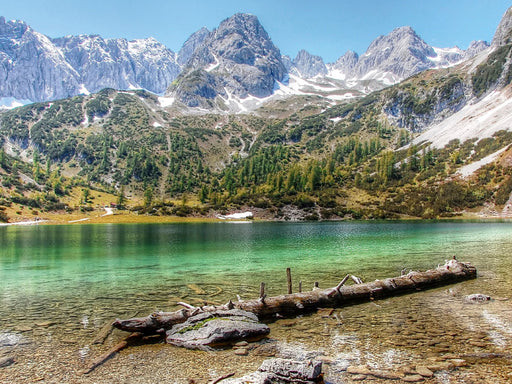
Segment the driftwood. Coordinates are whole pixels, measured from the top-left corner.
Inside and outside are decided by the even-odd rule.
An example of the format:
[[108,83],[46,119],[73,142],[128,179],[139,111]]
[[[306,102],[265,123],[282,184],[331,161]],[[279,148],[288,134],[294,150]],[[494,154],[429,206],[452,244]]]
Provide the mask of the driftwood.
[[93,361],[88,368],[83,371],[83,374],[88,374],[95,370],[98,367],[114,356],[114,355],[130,345],[130,344],[137,340],[141,339],[143,335],[140,333],[133,333],[127,337],[123,340],[117,344],[105,353]]
[[190,317],[201,312],[207,312],[222,309],[239,309],[254,313],[261,319],[283,316],[290,316],[313,311],[319,308],[331,308],[383,298],[454,283],[465,280],[476,278],[477,274],[476,268],[467,263],[463,263],[454,259],[435,269],[422,272],[411,272],[402,276],[366,283],[361,283],[348,286],[343,284],[349,279],[345,277],[336,287],[325,289],[314,289],[313,291],[270,297],[265,296],[252,300],[232,302],[217,307],[207,306],[199,308],[188,305],[184,309],[174,312],[157,312],[143,318],[135,318],[124,320],[116,320],[112,325],[117,328],[129,332],[141,332],[147,334],[162,333],[176,324],[184,322]]
[[235,374],[235,372],[234,372],[227,374],[220,377],[212,382],[211,384],[217,384],[223,380],[227,379],[228,378],[233,377]]
[[111,334],[113,330],[112,322],[109,322],[104,325],[96,336],[97,337],[93,340],[92,344],[103,344],[106,340]]

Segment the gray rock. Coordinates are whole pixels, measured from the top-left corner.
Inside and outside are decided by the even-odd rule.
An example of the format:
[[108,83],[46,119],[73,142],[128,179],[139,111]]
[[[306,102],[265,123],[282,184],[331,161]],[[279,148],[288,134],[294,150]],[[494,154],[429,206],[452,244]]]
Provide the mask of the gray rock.
[[185,66],[196,50],[205,40],[210,34],[210,31],[205,27],[204,27],[192,34],[186,41],[183,45],[178,54],[177,63],[181,66]]
[[0,347],[6,347],[15,346],[23,343],[24,339],[22,335],[18,333],[5,332],[1,332],[3,333],[0,333]]
[[203,313],[192,317],[182,324],[175,325],[171,330],[167,331],[166,342],[174,345],[192,349],[207,349],[214,346],[223,345],[235,341],[246,339],[255,339],[264,337],[269,334],[270,330],[266,325],[259,323],[257,317],[251,313],[239,310],[231,310],[229,311],[220,311]]
[[512,7],[509,7],[503,16],[498,26],[492,41],[492,46],[501,46],[512,43]]
[[15,361],[13,357],[5,356],[7,357],[0,357],[0,368],[8,367],[9,366],[13,364],[14,364]]
[[481,40],[477,40],[471,42],[468,48],[464,53],[464,57],[465,59],[469,59],[475,56],[484,50],[488,48],[489,48],[489,44],[485,41]]
[[358,78],[362,78],[371,71],[387,72],[392,73],[400,78],[405,78],[431,67],[431,63],[427,58],[436,56],[434,49],[422,40],[411,27],[401,27],[395,29],[388,35],[379,37],[373,41],[365,53],[359,59],[352,73]]
[[255,384],[266,384],[270,383],[277,384],[300,383],[304,384],[321,382],[322,363],[315,361],[299,361],[283,359],[272,359],[270,360],[265,360],[257,371],[241,378],[222,380],[223,384],[240,384],[249,382]]
[[77,94],[79,90],[78,74],[66,61],[64,56],[52,43],[49,38],[35,31],[22,21],[10,21],[6,22],[4,18],[0,16],[0,79],[0,96],[12,97],[22,100],[36,101],[68,97]]
[[96,92],[104,88],[126,89],[133,88],[141,88],[161,94],[182,70],[176,62],[176,54],[152,38],[129,41],[125,39],[104,39],[96,35],[69,36],[53,39],[35,31],[22,21],[7,21],[0,16],[0,76],[3,80],[0,84],[0,97],[14,97],[20,100],[44,101],[75,96],[85,91]]
[[97,35],[82,35],[78,36],[69,36],[51,40],[64,55],[67,61],[79,75],[78,81],[90,92],[96,92],[104,88],[124,89],[141,88],[157,93],[163,93],[171,82],[177,77],[181,70],[176,61],[176,54],[157,41],[153,38],[132,40],[120,39],[104,39]]
[[347,78],[357,82],[364,78],[382,84],[377,89],[404,79],[424,70],[449,66],[472,57],[488,47],[487,43],[483,41],[474,41],[466,51],[456,47],[449,49],[438,49],[431,46],[421,39],[411,27],[406,26],[395,29],[387,35],[379,37],[372,42],[365,53],[359,57],[355,52],[349,51],[334,63],[329,65],[329,69],[343,73]]
[[332,69],[337,70],[346,74],[351,73],[357,64],[359,57],[357,53],[353,51],[347,51],[344,55],[337,59],[337,61],[332,65]]

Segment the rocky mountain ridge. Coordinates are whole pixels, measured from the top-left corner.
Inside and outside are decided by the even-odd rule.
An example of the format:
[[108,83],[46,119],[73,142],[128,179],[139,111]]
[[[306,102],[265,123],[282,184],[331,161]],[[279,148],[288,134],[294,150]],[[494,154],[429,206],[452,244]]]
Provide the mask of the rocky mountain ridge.
[[0,84],[0,97],[13,97],[20,100],[43,101],[74,96],[78,94],[96,92],[104,88],[128,89],[133,88],[138,89],[143,88],[155,93],[163,93],[168,85],[182,71],[176,60],[176,54],[152,38],[129,41],[125,39],[105,39],[97,35],[68,36],[60,38],[51,39],[35,31],[23,22],[17,21],[7,21],[0,17],[0,75],[5,81]]
[[77,80],[81,87],[82,93],[94,93],[104,88],[127,89],[145,89],[155,93],[163,93],[169,83],[173,81],[179,73],[181,69],[176,60],[176,54],[168,49],[153,38],[133,40],[129,41],[125,39],[104,39],[97,35],[81,35],[79,36],[68,36],[51,40],[71,66],[79,75]]
[[[389,86],[424,70],[448,67],[455,65],[476,55],[490,46],[484,41],[473,41],[466,51],[457,47],[449,48],[439,48],[430,46],[410,27],[401,27],[394,30],[387,35],[379,37],[372,42],[364,54],[360,56],[352,51],[348,51],[334,63],[324,64],[320,57],[311,55],[303,50],[291,64],[290,73],[299,74],[302,78],[324,77],[331,78],[345,81],[348,88],[352,87],[364,81],[375,81],[380,83],[380,87]],[[314,56],[316,61],[311,61]]]
[[[431,48],[409,27],[397,28],[388,35],[377,38],[363,56],[349,51],[334,63],[326,65],[322,58],[301,50],[293,60],[281,55],[255,15],[237,14],[223,21],[214,32],[203,28],[191,35],[177,54],[152,38],[129,41],[125,39],[104,39],[100,36],[69,36],[51,39],[35,31],[23,22],[0,19],[0,75],[7,81],[0,83],[0,97],[31,101],[44,101],[73,96],[82,93],[96,92],[103,88],[126,89],[145,89],[160,95],[168,89],[168,96],[186,106],[237,112],[252,109],[261,103],[256,101],[273,95],[308,94],[331,96],[331,101],[367,94],[425,69],[451,65],[477,53],[488,46],[483,42],[474,42],[467,50]],[[179,77],[180,88],[172,83]],[[275,92],[279,87],[285,92]]]

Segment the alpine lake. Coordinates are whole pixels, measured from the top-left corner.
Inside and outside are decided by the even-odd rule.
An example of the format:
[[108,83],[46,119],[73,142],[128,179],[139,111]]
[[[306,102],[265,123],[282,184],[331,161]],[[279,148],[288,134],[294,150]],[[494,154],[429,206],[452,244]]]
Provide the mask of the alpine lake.
[[[0,369],[0,383],[191,383],[206,383],[228,373],[240,377],[258,368],[265,359],[275,356],[300,360],[311,359],[322,360],[327,383],[382,382],[403,382],[404,378],[429,383],[512,383],[512,221],[398,221],[394,222],[333,222],[311,223],[238,222],[170,224],[43,225],[0,227],[0,361],[12,362]],[[266,283],[266,293],[270,296],[287,293],[286,268],[291,267],[294,291],[301,280],[304,292],[318,282],[321,288],[334,287],[348,272],[367,281],[400,275],[401,271],[433,269],[455,255],[460,261],[472,263],[478,270],[478,279],[392,298],[269,322],[271,333],[265,340],[248,344],[244,354],[230,348],[211,351],[192,351],[165,344],[162,340],[155,340],[128,347],[87,375],[82,373],[97,358],[129,334],[116,330],[102,343],[94,343],[97,335],[115,319],[149,315],[155,311],[176,311],[179,300],[197,306],[204,303],[223,304],[230,300],[258,298],[261,281]],[[466,303],[464,296],[475,293],[490,295],[492,300],[480,303]],[[428,368],[434,375],[417,375],[419,367]]]

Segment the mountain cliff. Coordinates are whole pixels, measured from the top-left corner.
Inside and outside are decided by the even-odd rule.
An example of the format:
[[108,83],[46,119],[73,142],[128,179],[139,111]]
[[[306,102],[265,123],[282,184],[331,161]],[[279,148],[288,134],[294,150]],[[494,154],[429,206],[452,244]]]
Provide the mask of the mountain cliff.
[[285,57],[285,63],[291,76],[290,87],[304,93],[316,93],[334,100],[344,100],[348,97],[355,97],[368,94],[397,83],[424,70],[450,67],[477,55],[489,46],[485,41],[473,41],[466,51],[457,47],[449,48],[442,48],[432,47],[419,37],[411,27],[397,28],[387,35],[379,37],[372,42],[365,53],[360,56],[352,51],[348,51],[335,62],[325,65],[321,59],[302,50],[293,61]]
[[512,7],[506,11],[501,20],[498,26],[492,41],[492,46],[496,47],[506,45],[512,43]]
[[87,92],[97,92],[104,88],[127,89],[145,89],[155,93],[163,93],[169,84],[176,78],[180,71],[180,67],[176,61],[176,54],[152,38],[129,41],[125,39],[104,39],[96,35],[89,36],[81,35],[52,39],[53,44],[60,50],[66,60],[79,75],[77,80]]
[[12,97],[22,100],[38,101],[53,100],[72,96],[82,93],[95,92],[107,87],[119,89],[142,88],[158,93],[163,93],[169,84],[181,72],[174,53],[153,38],[129,41],[125,39],[104,39],[99,36],[73,36],[51,39],[35,31],[23,22],[17,21],[7,21],[0,16],[0,78],[5,79],[0,84],[0,97]]
[[185,66],[190,58],[191,58],[195,51],[204,41],[210,34],[210,31],[205,27],[204,27],[192,34],[186,41],[183,45],[179,52],[177,61],[180,66]]
[[6,22],[4,18],[0,16],[0,80],[0,96],[11,97],[22,100],[45,100],[72,96],[78,94],[80,90],[80,85],[78,79],[78,74],[72,66],[65,60],[64,56],[54,45],[49,38],[35,31],[23,22],[19,21],[10,21]]
[[323,60],[320,56],[313,55],[308,52],[304,50],[300,50],[292,63],[292,69],[295,73],[301,77],[306,78],[311,78],[320,75],[325,75],[329,72]]

